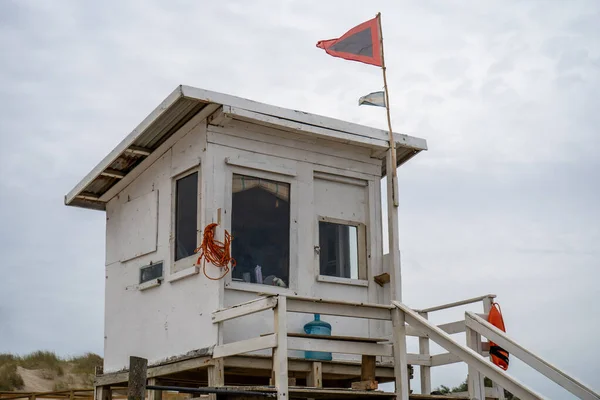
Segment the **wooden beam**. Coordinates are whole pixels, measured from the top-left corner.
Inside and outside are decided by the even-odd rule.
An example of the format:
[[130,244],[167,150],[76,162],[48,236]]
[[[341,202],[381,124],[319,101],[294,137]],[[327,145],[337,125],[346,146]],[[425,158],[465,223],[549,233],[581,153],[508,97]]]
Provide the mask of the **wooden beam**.
[[147,359],[131,356],[129,364],[128,396],[128,400],[145,400],[147,373]]
[[459,306],[466,305],[478,302],[488,298],[494,299],[497,296],[493,294],[488,294],[486,295],[480,296],[459,301],[445,304],[427,308],[418,310],[414,310],[414,311],[423,313],[427,313],[440,310],[457,307]]
[[108,168],[106,169],[100,173],[100,175],[113,178],[121,179],[125,177],[125,173],[120,171]]
[[322,377],[322,363],[316,361],[311,363],[311,369],[307,377],[307,386],[312,387],[321,388],[323,384]]
[[148,149],[141,147],[132,145],[130,146],[124,150],[124,152],[132,154],[146,156],[148,156],[153,152],[149,149]]
[[213,323],[217,323],[247,315],[274,308],[277,304],[278,298],[275,296],[269,297],[262,298],[221,310],[212,313],[212,319]]
[[[208,386],[213,387],[221,387],[225,385],[225,384],[224,358],[218,358],[209,366],[208,371]],[[209,400],[217,400],[217,395],[213,393],[214,394],[209,394]]]
[[405,315],[398,309],[392,310],[393,348],[394,365],[395,383],[395,388],[396,400],[409,400],[409,390],[408,361],[406,341],[405,322]]
[[382,320],[391,320],[390,311],[390,307],[377,307],[372,305],[351,303],[336,303],[323,300],[310,300],[292,297],[288,297],[288,312],[293,312],[313,314],[329,315],[371,319]]
[[[148,400],[162,400],[162,396],[163,392],[159,390],[150,390],[148,393]],[[148,385],[158,386],[158,379],[154,378],[149,378],[148,381]]]
[[215,347],[213,351],[213,358],[218,358],[241,354],[276,347],[278,342],[276,333],[267,335],[253,338],[230,343],[218,346]]
[[[431,382],[431,367],[422,365],[420,367],[420,377],[421,393],[427,394],[431,393],[432,389]],[[430,347],[429,338],[425,337],[419,337],[419,353],[428,356],[430,356]],[[420,313],[421,316],[426,319],[428,318],[428,313]],[[430,357],[430,365],[433,365],[433,359],[434,358]]]
[[349,354],[381,356],[392,356],[392,346],[388,344],[383,344],[353,341],[342,341],[314,338],[309,338],[289,337],[287,344],[289,349],[305,351],[327,352]]
[[289,398],[288,375],[288,350],[287,327],[287,298],[280,295],[274,314],[275,343],[273,357],[273,376],[275,380],[275,386],[277,390],[277,400],[286,400]]

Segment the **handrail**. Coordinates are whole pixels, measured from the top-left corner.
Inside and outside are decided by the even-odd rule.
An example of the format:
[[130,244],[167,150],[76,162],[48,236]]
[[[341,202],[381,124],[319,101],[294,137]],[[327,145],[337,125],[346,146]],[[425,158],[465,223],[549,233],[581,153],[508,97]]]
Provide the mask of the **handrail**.
[[448,351],[458,356],[463,361],[506,389],[523,400],[541,400],[545,399],[542,395],[529,388],[488,361],[475,351],[469,348],[463,346],[454,340],[447,334],[436,326],[405,305],[394,300],[392,304],[403,312],[407,323],[425,331],[428,334],[429,338]]
[[579,398],[585,400],[600,400],[600,395],[590,388],[586,386],[520,345],[500,330],[475,314],[467,311],[465,314],[465,322],[467,326],[492,341],[530,366]]
[[460,306],[475,303],[483,300],[487,298],[493,299],[497,296],[494,294],[488,294],[486,295],[480,296],[451,303],[430,307],[425,309],[415,310],[416,312],[421,313],[427,313]]

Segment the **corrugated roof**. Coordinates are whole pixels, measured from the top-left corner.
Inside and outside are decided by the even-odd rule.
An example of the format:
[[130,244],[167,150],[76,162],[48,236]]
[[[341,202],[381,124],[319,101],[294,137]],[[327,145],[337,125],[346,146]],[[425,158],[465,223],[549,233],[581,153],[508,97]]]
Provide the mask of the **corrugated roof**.
[[[65,197],[65,204],[75,206],[103,210],[108,199],[102,197],[114,186],[156,150],[178,130],[200,112],[211,113],[220,106],[224,106],[223,113],[234,118],[256,121],[265,125],[283,126],[290,129],[345,142],[369,147],[382,152],[387,145],[388,132],[321,116],[268,105],[228,95],[185,86],[179,86],[76,186]],[[417,153],[427,148],[425,140],[403,135],[395,134],[398,165],[402,164]],[[381,173],[385,174],[385,164]]]

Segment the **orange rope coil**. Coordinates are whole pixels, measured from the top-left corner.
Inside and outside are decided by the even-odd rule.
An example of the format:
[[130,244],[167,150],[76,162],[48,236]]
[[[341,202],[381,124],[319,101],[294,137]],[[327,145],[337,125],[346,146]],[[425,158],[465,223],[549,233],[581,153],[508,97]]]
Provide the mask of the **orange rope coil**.
[[[218,224],[216,223],[211,223],[205,227],[203,234],[203,239],[201,245],[193,252],[198,253],[201,249],[201,253],[195,265],[199,265],[200,260],[204,258],[203,265],[203,270],[204,274],[208,279],[215,280],[220,280],[230,271],[229,264],[231,264],[231,268],[235,267],[236,263],[235,259],[231,257],[230,249],[232,237],[227,230],[224,231],[225,235],[224,242],[219,241],[214,238],[215,229]],[[214,278],[210,277],[206,272],[206,262],[207,260],[215,266],[224,270],[221,276]]]

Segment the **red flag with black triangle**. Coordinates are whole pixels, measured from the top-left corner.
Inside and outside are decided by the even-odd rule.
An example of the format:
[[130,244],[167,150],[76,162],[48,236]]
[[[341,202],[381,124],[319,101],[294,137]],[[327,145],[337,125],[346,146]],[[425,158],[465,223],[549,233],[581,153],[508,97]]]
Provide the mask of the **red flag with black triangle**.
[[364,63],[377,66],[382,66],[379,19],[376,17],[353,28],[337,39],[323,40],[319,41],[316,46],[323,49],[332,56]]

